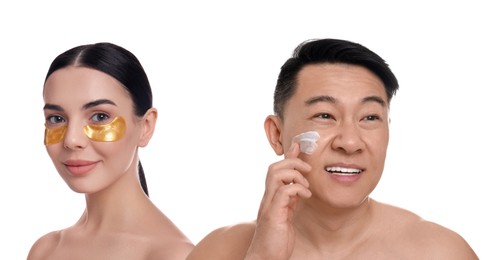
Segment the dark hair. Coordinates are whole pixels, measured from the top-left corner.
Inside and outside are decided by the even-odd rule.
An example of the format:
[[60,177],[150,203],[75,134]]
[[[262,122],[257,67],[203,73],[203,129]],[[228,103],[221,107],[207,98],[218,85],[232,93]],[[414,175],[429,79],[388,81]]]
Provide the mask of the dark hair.
[[[147,76],[141,64],[134,54],[120,46],[110,43],[102,42],[100,43],[90,44],[78,46],[70,49],[57,56],[51,64],[47,74],[45,80],[55,71],[69,66],[74,66],[85,67],[101,71],[113,77],[121,83],[125,89],[129,92],[133,102],[134,112],[137,116],[143,116],[152,106],[153,101],[151,87]],[[149,195],[144,172],[140,161],[138,167],[139,173],[139,177],[142,188],[147,196]]]
[[292,55],[283,65],[279,74],[274,95],[274,111],[277,116],[282,117],[285,104],[292,97],[296,90],[298,74],[305,65],[315,64],[330,63],[332,64],[337,63],[357,65],[365,67],[374,73],[381,79],[384,84],[389,102],[398,89],[398,82],[395,76],[389,68],[388,64],[378,55],[360,44],[344,40],[334,39],[318,39],[316,40],[309,40],[304,42],[297,46]]

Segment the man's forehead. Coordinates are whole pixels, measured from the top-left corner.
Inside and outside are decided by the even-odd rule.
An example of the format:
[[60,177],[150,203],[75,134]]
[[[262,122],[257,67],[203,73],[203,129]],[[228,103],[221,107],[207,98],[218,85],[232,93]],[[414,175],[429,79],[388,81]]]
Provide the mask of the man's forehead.
[[387,100],[386,89],[381,79],[372,72],[364,67],[360,66],[345,64],[319,64],[317,65],[309,65],[299,72],[294,96],[303,96],[306,100],[316,96],[332,96],[335,98],[349,97],[356,99],[359,95],[362,99],[368,96],[381,96],[382,99]]

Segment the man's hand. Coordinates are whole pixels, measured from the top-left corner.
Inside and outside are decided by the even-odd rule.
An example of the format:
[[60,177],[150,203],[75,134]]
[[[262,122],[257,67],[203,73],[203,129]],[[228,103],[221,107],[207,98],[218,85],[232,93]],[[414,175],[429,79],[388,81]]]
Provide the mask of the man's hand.
[[270,165],[267,176],[265,192],[260,207],[257,219],[257,225],[254,237],[248,251],[245,259],[249,260],[256,259],[272,259],[276,260],[289,259],[293,251],[295,240],[295,235],[293,225],[293,215],[297,202],[301,198],[309,198],[311,195],[308,182],[300,172],[308,172],[312,169],[310,165],[298,158],[300,151],[298,143],[293,143],[283,160]]

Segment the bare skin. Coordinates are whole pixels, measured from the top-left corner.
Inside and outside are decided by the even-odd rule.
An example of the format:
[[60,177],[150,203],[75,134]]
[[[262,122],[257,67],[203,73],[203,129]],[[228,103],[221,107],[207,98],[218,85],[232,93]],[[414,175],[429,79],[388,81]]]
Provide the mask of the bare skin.
[[[110,205],[103,204],[95,206],[96,210],[86,210],[83,215],[76,224],[63,230],[51,232],[38,240],[31,249],[28,259],[153,259],[184,259],[194,246],[181,231],[146,198],[127,198],[132,196],[122,197],[119,201],[128,199],[128,204],[118,205],[111,198]],[[103,214],[96,211],[101,207],[106,207],[107,211]]]
[[[187,259],[191,260],[206,259],[276,259],[457,259],[478,259],[475,253],[460,235],[442,226],[422,219],[414,213],[389,205],[377,202],[369,197],[382,175],[389,136],[388,102],[384,86],[378,77],[363,67],[341,64],[321,64],[305,66],[298,75],[298,89],[286,104],[283,118],[268,116],[264,124],[266,133],[273,150],[279,155],[285,155],[285,159],[270,165],[267,175],[265,191],[256,221],[222,228],[215,230],[198,243]],[[321,136],[315,151],[312,155],[301,154],[299,145],[291,141],[296,134],[312,130],[318,131]]]
[[[48,79],[44,88],[45,114],[47,123],[56,125],[67,124],[68,128],[62,142],[46,146],[47,151],[60,175],[73,191],[85,194],[86,207],[82,216],[73,226],[46,234],[35,242],[28,255],[28,260],[49,259],[184,259],[193,248],[193,244],[152,202],[142,189],[138,179],[138,148],[146,146],[153,134],[157,117],[157,110],[153,107],[141,118],[133,113],[133,104],[129,95],[115,79],[104,73],[92,69],[80,67],[67,67],[54,72]],[[118,116],[124,117],[127,128],[124,138],[111,142],[98,142],[91,140],[84,134],[83,126],[89,124],[104,124]],[[69,163],[92,164],[85,172],[68,165]]]

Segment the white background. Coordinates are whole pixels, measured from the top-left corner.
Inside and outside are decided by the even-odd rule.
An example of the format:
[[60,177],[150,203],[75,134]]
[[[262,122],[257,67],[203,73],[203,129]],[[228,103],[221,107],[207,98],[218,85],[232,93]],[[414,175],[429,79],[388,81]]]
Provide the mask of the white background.
[[109,41],[129,49],[140,59],[150,79],[154,94],[154,104],[160,112],[156,132],[150,145],[140,151],[152,200],[196,243],[209,232],[218,227],[254,219],[263,190],[264,176],[270,163],[279,160],[267,143],[262,124],[266,116],[272,112],[272,96],[279,68],[299,42],[307,39],[329,37],[346,39],[361,43],[378,53],[389,63],[399,80],[400,88],[391,105],[391,136],[386,167],[382,180],[372,195],[375,199],[405,208],[458,232],[469,242],[481,259],[503,259],[500,236],[503,231],[501,207],[502,113],[501,97],[503,56],[501,35],[502,15],[495,1],[417,1],[315,1],[271,1],[267,3],[232,1],[179,1],[162,5],[136,1],[83,1],[72,3],[68,1],[18,1],[14,4],[0,3],[0,110],[1,166],[0,259],[25,259],[33,242],[45,233],[72,225],[84,210],[84,196],[71,191],[57,174],[43,146],[42,84],[50,62],[60,53],[79,44]]

